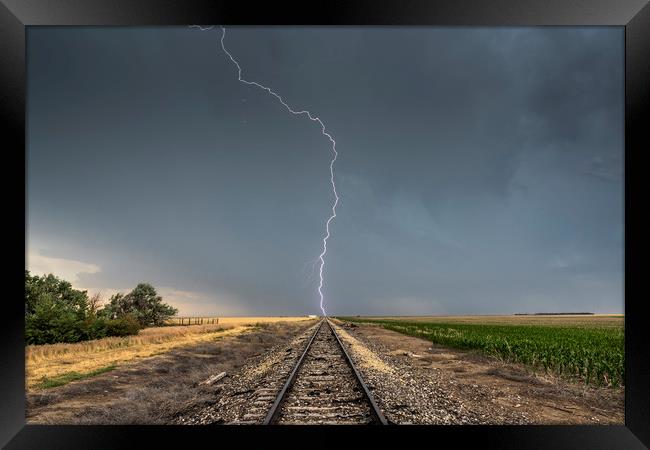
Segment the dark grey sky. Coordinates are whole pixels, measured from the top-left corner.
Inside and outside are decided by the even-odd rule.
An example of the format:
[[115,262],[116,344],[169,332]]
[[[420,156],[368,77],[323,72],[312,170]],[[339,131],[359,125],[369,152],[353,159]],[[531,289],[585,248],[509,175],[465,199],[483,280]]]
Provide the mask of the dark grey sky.
[[[341,200],[332,229],[325,271],[325,301],[328,314],[488,314],[547,311],[623,312],[623,28],[567,28],[229,27],[225,44],[242,66],[244,78],[272,87],[297,109],[308,109],[321,118],[337,142],[336,178]],[[75,286],[109,295],[148,280],[184,314],[318,314],[317,278],[310,263],[317,257],[332,197],[329,184],[330,146],[314,122],[291,115],[269,94],[238,82],[236,70],[219,46],[220,30],[201,31],[184,27],[150,28],[28,28],[28,207],[27,264],[35,273],[51,271],[72,281]]]

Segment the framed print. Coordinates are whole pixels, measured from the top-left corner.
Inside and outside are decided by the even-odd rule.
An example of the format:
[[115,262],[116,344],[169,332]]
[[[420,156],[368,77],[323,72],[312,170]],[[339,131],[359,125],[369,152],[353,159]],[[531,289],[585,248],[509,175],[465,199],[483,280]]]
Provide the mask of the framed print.
[[[1,1],[2,116],[11,144],[5,145],[8,241],[24,232],[24,307],[15,291],[5,300],[2,444],[8,448],[121,448],[159,441],[177,446],[199,439],[213,443],[238,436],[286,439],[285,433],[307,439],[337,435],[346,440],[422,439],[503,448],[645,448],[648,444],[648,346],[641,281],[643,179],[650,66],[650,8],[645,1],[603,2],[494,1],[320,2],[288,5],[193,1]],[[10,263],[10,285],[17,291],[19,271]]]

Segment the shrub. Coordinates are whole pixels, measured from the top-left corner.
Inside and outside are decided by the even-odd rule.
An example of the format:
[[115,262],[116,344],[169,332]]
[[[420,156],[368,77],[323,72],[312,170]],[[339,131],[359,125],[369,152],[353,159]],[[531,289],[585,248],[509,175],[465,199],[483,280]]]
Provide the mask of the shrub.
[[139,334],[138,333],[140,329],[140,324],[136,318],[132,314],[128,314],[116,319],[109,319],[105,321],[106,327],[106,332],[108,336],[123,336]]
[[90,316],[82,322],[83,336],[83,340],[88,340],[99,339],[108,336],[107,324],[105,319],[94,316]]
[[27,344],[46,344],[60,342],[66,342],[70,343],[82,340],[84,335],[82,323],[78,318],[75,312],[68,309],[64,306],[50,298],[46,298],[33,306],[33,313],[25,316],[25,338]]

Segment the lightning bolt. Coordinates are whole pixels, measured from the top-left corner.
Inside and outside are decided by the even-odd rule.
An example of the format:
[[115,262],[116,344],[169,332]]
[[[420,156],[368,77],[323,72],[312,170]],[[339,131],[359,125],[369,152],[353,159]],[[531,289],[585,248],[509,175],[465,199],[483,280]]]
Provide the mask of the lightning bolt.
[[[337,217],[336,208],[339,202],[339,198],[334,177],[334,165],[338,157],[338,153],[336,149],[336,140],[327,132],[323,121],[319,118],[314,116],[310,111],[306,110],[297,111],[287,104],[281,96],[268,87],[253,81],[249,81],[242,78],[242,70],[240,65],[225,46],[224,41],[226,33],[225,27],[221,26],[222,33],[220,41],[222,49],[236,67],[238,72],[238,81],[248,85],[254,86],[265,91],[277,99],[291,114],[299,116],[303,115],[307,116],[310,120],[319,124],[321,128],[321,133],[330,140],[332,148],[332,158],[329,165],[330,173],[330,181],[335,199],[331,208],[331,214],[328,218],[325,224],[325,234],[322,240],[322,251],[316,260],[320,262],[319,269],[319,279],[318,292],[320,299],[320,308],[324,316],[327,316],[324,306],[324,300],[323,289],[324,279],[323,274],[325,263],[325,257],[327,253],[327,244],[330,237],[330,226],[332,221]],[[199,25],[193,25],[190,27],[197,27],[202,31],[211,30],[213,26],[207,27],[203,27]]]

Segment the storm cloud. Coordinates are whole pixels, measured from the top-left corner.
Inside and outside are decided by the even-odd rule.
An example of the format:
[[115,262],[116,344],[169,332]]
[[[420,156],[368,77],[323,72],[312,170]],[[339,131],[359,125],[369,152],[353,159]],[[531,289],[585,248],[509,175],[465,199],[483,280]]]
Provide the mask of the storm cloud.
[[[488,314],[548,311],[623,312],[623,28],[236,27],[228,29],[225,44],[242,65],[244,77],[272,87],[296,108],[306,108],[322,119],[337,142],[336,180],[341,199],[329,242],[325,275],[325,301],[328,314]],[[27,195],[27,264],[33,271],[77,268],[75,286],[110,293],[146,280],[161,288],[187,314],[318,314],[317,278],[313,272],[332,198],[329,182],[330,146],[315,123],[291,115],[269,94],[238,82],[236,68],[221,50],[219,28],[205,31],[183,27],[150,28],[34,27],[28,28]]]

